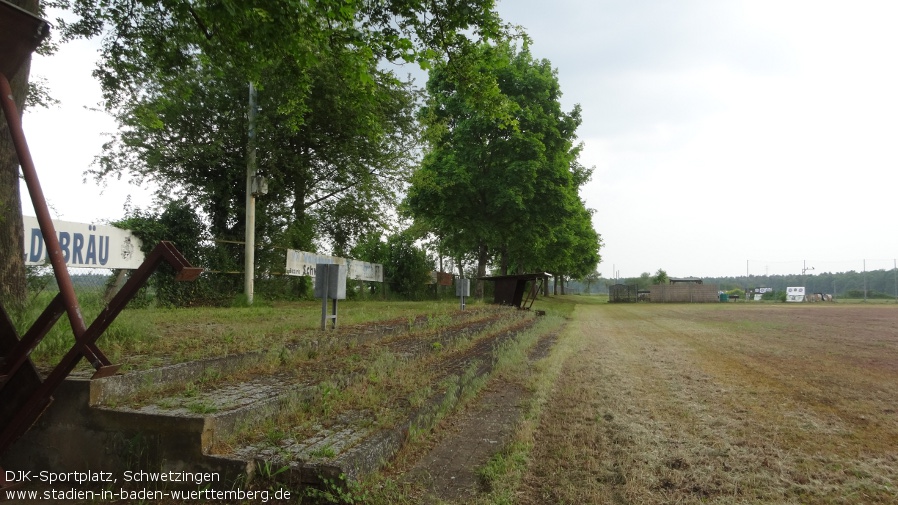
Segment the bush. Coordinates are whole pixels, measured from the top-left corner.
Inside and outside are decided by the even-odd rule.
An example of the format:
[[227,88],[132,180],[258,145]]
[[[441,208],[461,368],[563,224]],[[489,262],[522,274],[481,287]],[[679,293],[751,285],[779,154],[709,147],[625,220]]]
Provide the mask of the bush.
[[785,302],[787,296],[786,292],[770,291],[762,294],[762,301],[776,301]]
[[736,297],[740,299],[745,299],[745,291],[741,289],[737,288],[735,289],[731,289],[726,291],[726,292],[731,298]]
[[[381,233],[375,233],[363,238],[351,252],[353,257],[364,261],[384,264],[384,280],[392,293],[408,299],[419,299],[424,298],[427,292],[427,284],[430,280],[430,274],[434,267],[433,262],[422,248],[417,247],[409,234],[401,232],[383,239]],[[379,286],[375,283],[367,283],[372,294],[378,292]]]
[[[207,260],[210,255],[210,242],[207,228],[201,219],[187,203],[182,201],[174,201],[166,204],[161,213],[155,214],[151,212],[135,209],[123,219],[112,224],[118,227],[131,230],[142,242],[142,251],[148,255],[161,241],[170,241],[193,266],[207,266]],[[158,306],[179,307],[197,304],[218,305],[230,303],[230,294],[206,274],[191,283],[175,282],[174,271],[170,265],[164,263],[151,277],[148,284],[134,300],[136,305],[144,305],[154,302]]]

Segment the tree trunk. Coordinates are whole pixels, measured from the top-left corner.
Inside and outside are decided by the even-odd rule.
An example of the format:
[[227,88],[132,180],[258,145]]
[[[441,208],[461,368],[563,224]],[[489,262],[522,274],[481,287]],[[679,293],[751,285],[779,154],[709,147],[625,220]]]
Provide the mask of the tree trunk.
[[501,252],[501,275],[508,275],[508,271],[509,259],[508,249],[507,245],[503,245]]
[[[478,251],[477,277],[480,278],[485,276],[487,259],[488,247],[484,244],[480,244]],[[476,281],[475,297],[482,300],[484,293],[484,281],[479,279]]]
[[[24,304],[26,293],[26,281],[23,252],[24,234],[22,219],[22,209],[19,185],[19,162],[5,117],[0,119],[0,303],[11,310]],[[14,76],[8,76],[13,94],[13,99],[20,114],[23,112],[30,68],[30,57],[22,65]],[[10,0],[12,4],[34,13],[38,11],[38,0]]]

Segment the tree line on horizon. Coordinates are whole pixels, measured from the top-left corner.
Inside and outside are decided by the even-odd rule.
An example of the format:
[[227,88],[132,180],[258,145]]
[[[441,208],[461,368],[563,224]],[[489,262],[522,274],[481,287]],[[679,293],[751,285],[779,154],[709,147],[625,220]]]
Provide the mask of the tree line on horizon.
[[[743,293],[760,288],[770,288],[779,293],[785,293],[788,287],[805,287],[808,294],[820,293],[849,298],[890,299],[898,299],[898,270],[894,269],[881,269],[862,272],[852,270],[844,272],[823,272],[812,274],[730,276],[726,277],[701,277],[702,281],[707,284],[717,284],[722,291],[739,291]],[[640,289],[648,289],[651,285],[658,284],[659,275],[665,271],[660,270],[654,276],[647,272],[638,277],[616,279],[602,279],[593,280],[592,284],[598,283],[606,287],[616,284],[636,285]],[[585,284],[581,279],[580,283]]]

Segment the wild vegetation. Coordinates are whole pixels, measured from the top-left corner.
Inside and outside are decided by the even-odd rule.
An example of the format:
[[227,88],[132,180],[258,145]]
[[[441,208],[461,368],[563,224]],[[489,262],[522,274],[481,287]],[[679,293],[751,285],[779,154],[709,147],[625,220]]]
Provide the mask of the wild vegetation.
[[[149,307],[128,309],[121,314],[98,343],[113,362],[125,365],[125,369],[142,369],[153,366],[279,348],[305,340],[318,340],[320,330],[321,303],[316,301],[260,303],[249,307],[196,307],[187,309]],[[339,304],[338,327],[340,332],[351,331],[356,325],[378,321],[384,324],[414,325],[416,317],[425,315],[434,321],[458,310],[457,301],[412,302],[391,300],[387,301],[343,302]],[[50,366],[73,345],[72,333],[67,321],[63,317],[31,355],[37,366]],[[90,296],[82,296],[82,306],[86,320],[92,320],[104,306],[100,291]],[[40,302],[49,302],[51,295],[45,294],[13,323],[23,328],[32,322],[44,307]],[[475,312],[481,305],[472,302],[471,309]]]
[[546,271],[580,278],[593,271],[599,260],[599,237],[592,227],[592,214],[579,196],[580,187],[589,180],[592,171],[576,162],[582,146],[575,143],[576,130],[581,121],[579,107],[564,113],[559,103],[561,91],[550,62],[532,57],[526,37],[520,49],[510,42],[477,46],[474,55],[478,71],[494,78],[505,101],[499,116],[472,105],[471,91],[452,78],[449,63],[436,66],[428,82],[427,104],[422,111],[429,146],[420,168],[415,172],[403,207],[414,219],[419,230],[432,237],[439,251],[463,266],[466,255],[477,263],[477,276],[484,276],[491,258],[501,274]]

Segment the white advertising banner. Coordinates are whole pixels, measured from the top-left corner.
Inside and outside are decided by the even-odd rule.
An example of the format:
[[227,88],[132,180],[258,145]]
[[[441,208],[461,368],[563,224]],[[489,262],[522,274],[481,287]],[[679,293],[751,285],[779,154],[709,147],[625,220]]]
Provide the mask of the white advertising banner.
[[[141,241],[129,231],[106,225],[98,225],[52,220],[66,264],[70,267],[83,268],[136,269],[144,262],[144,255],[141,249]],[[24,256],[26,265],[42,265],[49,264],[46,245],[36,217],[23,215],[24,233]]]
[[787,287],[787,291],[786,302],[805,302],[805,287]]
[[347,266],[347,279],[377,282],[383,282],[383,265],[344,258],[288,249],[286,260],[286,275],[315,277],[315,264],[338,264]]

